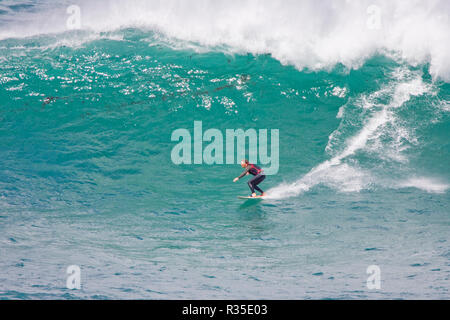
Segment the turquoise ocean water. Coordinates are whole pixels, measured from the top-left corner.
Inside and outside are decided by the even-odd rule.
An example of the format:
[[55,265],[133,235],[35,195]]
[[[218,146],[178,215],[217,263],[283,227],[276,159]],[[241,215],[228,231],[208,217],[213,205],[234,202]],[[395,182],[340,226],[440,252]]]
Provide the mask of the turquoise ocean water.
[[[318,7],[311,2],[247,2],[239,11],[237,3],[198,2],[187,9],[183,2],[131,1],[126,5],[117,1],[79,2],[83,28],[65,31],[67,1],[0,1],[0,299],[207,299],[271,299],[450,299],[449,165],[450,99],[448,37],[448,21],[429,18],[450,11],[447,1],[419,2],[414,8],[399,0],[395,9],[405,18],[381,20],[389,28],[389,36],[350,27],[367,14],[363,2],[345,11],[327,2]],[[260,202],[238,200],[236,196],[249,194],[246,182],[231,183],[241,171],[240,165],[176,165],[171,162],[172,132],[180,127],[192,131],[194,121],[202,121],[203,129],[279,129],[279,171],[261,184],[271,197]],[[70,264],[81,266],[81,290],[66,289],[66,269]],[[381,289],[371,291],[366,285],[368,265],[381,267]],[[427,23],[422,34],[406,23],[412,17]],[[312,18],[291,24],[294,10]],[[378,2],[381,9],[393,9],[388,2]],[[352,32],[368,32],[362,39]],[[339,34],[330,39],[337,27]]]

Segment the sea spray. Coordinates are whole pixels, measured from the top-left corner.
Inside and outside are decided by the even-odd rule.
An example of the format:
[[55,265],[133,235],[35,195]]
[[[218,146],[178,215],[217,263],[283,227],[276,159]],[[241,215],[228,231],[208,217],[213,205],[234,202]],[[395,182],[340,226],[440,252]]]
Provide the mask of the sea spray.
[[450,81],[450,48],[448,37],[450,30],[450,2],[443,0],[421,1],[400,0],[396,1],[380,0],[349,1],[345,0],[305,1],[282,0],[246,1],[234,0],[226,1],[140,0],[121,1],[115,0],[90,1],[86,0],[55,2],[47,0],[31,4],[32,10],[27,11],[25,20],[9,11],[0,16],[0,21],[5,20],[0,29],[0,39],[52,33],[61,33],[67,31],[67,20],[72,19],[73,13],[65,13],[70,4],[80,7],[81,29],[97,33],[110,32],[132,27],[142,28],[161,33],[165,38],[183,40],[181,47],[194,43],[206,50],[223,50],[230,53],[270,54],[284,64],[294,65],[299,71],[305,68],[312,70],[329,69],[339,63],[350,69],[360,67],[365,60],[377,53],[382,52],[414,64],[429,62],[431,76]]

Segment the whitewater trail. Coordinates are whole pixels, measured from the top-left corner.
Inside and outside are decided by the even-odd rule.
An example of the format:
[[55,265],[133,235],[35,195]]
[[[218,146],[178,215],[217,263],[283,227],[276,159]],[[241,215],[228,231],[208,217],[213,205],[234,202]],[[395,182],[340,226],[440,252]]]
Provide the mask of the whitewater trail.
[[[404,134],[406,129],[396,122],[395,109],[401,107],[414,96],[419,96],[432,91],[433,87],[423,82],[420,74],[413,73],[404,68],[393,71],[392,76],[392,82],[367,97],[362,97],[356,100],[360,104],[355,107],[372,110],[370,117],[363,122],[363,126],[356,134],[345,141],[345,147],[333,157],[316,166],[301,178],[292,183],[283,183],[267,191],[270,199],[280,199],[299,195],[317,185],[322,184],[342,192],[357,192],[374,184],[382,184],[386,187],[415,187],[431,192],[444,192],[449,186],[445,184],[430,178],[408,178],[404,181],[389,181],[379,178],[377,173],[360,167],[354,156],[360,151],[370,152],[381,159],[390,150],[392,160],[400,161],[404,159],[401,153],[404,149],[401,144],[390,146],[382,142],[382,136],[388,134],[394,139],[400,135],[411,140],[415,138]],[[329,153],[333,152],[333,147],[340,145],[334,141],[342,128],[341,124],[338,129],[330,135],[327,147]],[[376,100],[381,96],[390,96],[388,103],[380,105]],[[338,117],[344,120],[346,116],[345,106],[339,110]],[[372,142],[370,147],[368,141]]]

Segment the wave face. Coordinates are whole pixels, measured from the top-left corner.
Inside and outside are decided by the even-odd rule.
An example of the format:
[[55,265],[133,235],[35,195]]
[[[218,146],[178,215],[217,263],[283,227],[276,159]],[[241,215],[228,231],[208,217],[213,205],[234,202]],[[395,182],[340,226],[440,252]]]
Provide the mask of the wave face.
[[359,68],[367,58],[378,52],[387,52],[413,64],[429,62],[431,75],[450,81],[450,67],[449,23],[450,4],[447,0],[417,1],[404,0],[400,1],[336,1],[332,0],[320,1],[241,1],[235,0],[225,1],[140,0],[121,1],[117,0],[100,1],[61,1],[57,4],[53,1],[2,2],[0,10],[4,28],[0,32],[0,38],[17,37],[65,31],[68,18],[67,7],[74,4],[80,5],[81,29],[97,31],[109,31],[130,27],[145,28],[160,32],[165,36],[199,44],[204,47],[224,47],[233,52],[260,54],[268,53],[284,64],[290,64],[301,70],[305,68],[314,70],[332,67],[339,63],[349,68]]
[[[449,273],[449,223],[450,93],[448,55],[448,21],[442,17],[448,12],[448,1],[342,1],[244,1],[125,1],[80,1],[82,29],[66,31],[67,8],[73,1],[0,1],[0,286],[0,299],[62,299],[71,298],[94,299],[262,299],[450,299],[448,285],[443,284]],[[245,182],[231,183],[242,170],[238,165],[175,165],[171,160],[173,130],[185,128],[192,132],[194,121],[201,121],[205,129],[279,129],[279,174],[267,177],[261,186],[271,197],[261,202],[242,202],[235,197],[249,192]],[[80,265],[83,290],[66,290],[64,274],[68,265]],[[382,291],[367,289],[367,266],[375,264],[381,267]],[[366,19],[379,9],[383,13],[379,29],[375,20]]]
[[[299,180],[291,184],[283,184],[269,191],[272,198],[277,199],[297,195],[308,190],[318,184],[324,184],[342,191],[359,191],[366,188],[370,188],[377,184],[386,187],[415,187],[432,192],[445,192],[448,188],[447,184],[438,182],[434,183],[430,180],[417,178],[401,181],[401,171],[405,171],[405,166],[408,161],[405,150],[419,143],[415,135],[416,124],[402,115],[412,106],[411,100],[418,97],[433,95],[433,87],[423,81],[421,75],[399,67],[386,77],[391,80],[379,89],[369,94],[365,93],[350,100],[341,107],[337,116],[342,120],[338,128],[330,135],[326,150],[332,157],[315,167]],[[399,163],[394,170],[386,168],[387,164]],[[366,156],[364,168],[357,159]],[[441,106],[438,102],[433,113],[439,113]],[[388,176],[396,178],[388,180]],[[406,172],[407,176],[414,173]]]

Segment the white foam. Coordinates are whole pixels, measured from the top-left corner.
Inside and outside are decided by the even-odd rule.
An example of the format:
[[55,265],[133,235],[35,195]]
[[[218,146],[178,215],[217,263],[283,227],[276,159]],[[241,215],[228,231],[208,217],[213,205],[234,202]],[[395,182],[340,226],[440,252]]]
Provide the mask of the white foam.
[[[378,154],[380,159],[390,154],[391,158],[398,161],[405,161],[400,151],[404,150],[400,138],[411,138],[405,128],[396,123],[395,110],[400,107],[414,96],[418,96],[431,91],[431,87],[423,82],[419,74],[412,73],[406,69],[394,71],[392,83],[368,96],[364,96],[356,100],[361,104],[360,108],[373,112],[363,124],[361,129],[354,135],[344,141],[335,141],[343,129],[342,122],[337,130],[330,135],[326,150],[332,154],[334,146],[345,146],[331,158],[315,167],[308,173],[293,183],[289,184],[284,183],[268,191],[272,198],[277,199],[294,196],[306,191],[318,184],[322,184],[344,192],[350,192],[359,191],[376,183],[376,175],[357,167],[357,161],[351,158],[360,150],[371,151]],[[386,134],[391,135],[396,143],[388,146],[382,142],[381,137]],[[384,95],[390,95],[389,103],[384,104],[377,104],[375,100]],[[339,116],[345,118],[345,108],[339,110]],[[387,124],[392,124],[388,129]],[[349,159],[353,161],[344,162]],[[368,145],[370,140],[372,144]]]
[[334,96],[336,96],[340,98],[344,98],[346,96],[348,89],[344,87],[345,88],[340,88],[339,86],[335,86],[331,92],[331,94]]
[[437,180],[437,179],[430,178],[424,177],[416,177],[397,183],[397,186],[401,188],[406,188],[411,187],[416,188],[432,193],[445,193],[445,192],[449,187],[449,185]]
[[[339,0],[305,1],[283,0],[238,0],[216,1],[199,0],[195,1],[173,0],[106,0],[92,1],[84,0],[72,1],[60,0],[58,5],[48,0],[42,0],[42,10],[24,15],[15,14],[12,22],[0,29],[0,38],[17,37],[65,31],[68,14],[64,11],[69,4],[78,4],[81,9],[82,28],[96,32],[109,31],[131,26],[150,29],[191,45],[195,42],[204,48],[222,48],[234,52],[269,53],[284,64],[291,64],[299,69],[308,68],[313,70],[330,68],[340,62],[349,68],[357,68],[369,57],[377,52],[395,52],[394,56],[407,60],[411,64],[430,62],[430,71],[433,76],[450,82],[450,25],[448,17],[450,2],[446,0],[415,1],[407,0]],[[375,15],[379,24],[371,24]]]

